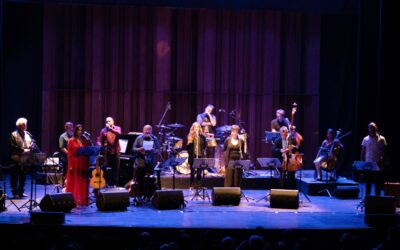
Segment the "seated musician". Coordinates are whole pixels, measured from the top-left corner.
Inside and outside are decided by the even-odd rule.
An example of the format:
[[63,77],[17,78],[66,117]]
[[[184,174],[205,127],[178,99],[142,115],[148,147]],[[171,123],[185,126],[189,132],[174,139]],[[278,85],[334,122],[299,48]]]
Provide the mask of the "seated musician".
[[[335,167],[336,161],[336,155],[339,149],[343,148],[344,147],[342,143],[337,139],[334,136],[334,131],[331,127],[327,131],[326,138],[322,143],[315,159],[314,162],[316,168],[317,176],[317,180],[322,180],[321,169],[322,168],[329,170],[333,169]],[[333,179],[336,176],[332,176]]]
[[280,128],[280,137],[275,140],[273,150],[274,157],[279,159],[282,163],[282,170],[281,174],[282,184],[283,188],[290,188],[288,189],[296,188],[296,184],[295,175],[297,168],[289,166],[293,159],[298,152],[298,150],[296,142],[293,138],[289,133],[288,129],[285,125]]
[[159,142],[156,136],[152,134],[152,125],[145,125],[143,128],[143,135],[141,135],[136,138],[132,149],[136,153],[135,168],[134,170],[135,174],[135,179],[137,183],[137,195],[139,199],[143,198],[148,201],[152,195],[151,193],[152,187],[145,185],[145,176],[149,177],[153,173],[154,167],[156,163],[156,157],[159,152],[160,146]]

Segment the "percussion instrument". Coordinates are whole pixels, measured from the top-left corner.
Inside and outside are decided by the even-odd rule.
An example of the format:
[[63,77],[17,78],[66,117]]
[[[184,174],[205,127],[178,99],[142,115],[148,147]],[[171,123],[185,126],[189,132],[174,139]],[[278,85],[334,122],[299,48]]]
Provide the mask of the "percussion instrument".
[[188,153],[185,149],[177,154],[177,158],[186,158],[186,159],[181,165],[177,165],[175,170],[181,174],[185,174],[186,175],[190,174],[190,167],[188,161],[189,154]]

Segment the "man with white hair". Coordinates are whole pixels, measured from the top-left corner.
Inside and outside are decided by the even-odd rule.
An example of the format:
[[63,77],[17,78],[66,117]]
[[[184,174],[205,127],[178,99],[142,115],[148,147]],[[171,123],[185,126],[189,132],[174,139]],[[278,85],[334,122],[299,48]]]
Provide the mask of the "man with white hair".
[[11,190],[14,198],[22,198],[28,196],[24,192],[25,186],[26,174],[21,167],[21,158],[22,154],[30,153],[34,149],[35,143],[31,134],[27,130],[27,119],[22,117],[16,121],[16,125],[17,129],[11,133],[10,139],[11,151],[11,159],[15,165],[12,170],[11,175]]

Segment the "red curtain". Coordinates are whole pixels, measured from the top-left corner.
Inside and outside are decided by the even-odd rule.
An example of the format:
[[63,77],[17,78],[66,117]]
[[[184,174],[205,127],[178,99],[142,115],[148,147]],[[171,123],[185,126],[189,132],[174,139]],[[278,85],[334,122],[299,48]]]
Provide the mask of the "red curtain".
[[45,5],[43,24],[43,115],[42,148],[49,152],[57,150],[57,142],[65,121],[83,124],[86,130],[96,135],[104,124],[105,116],[112,116],[125,133],[131,131],[141,131],[144,124],[158,125],[168,102],[171,102],[172,109],[167,112],[163,124],[176,123],[185,124],[186,128],[176,130],[177,136],[185,138],[191,124],[208,103],[215,104],[216,110],[223,109],[228,112],[216,112],[218,126],[235,123],[227,114],[233,110],[241,114],[240,118],[249,136],[249,147],[252,159],[271,156],[270,145],[263,143],[265,129],[270,131],[270,121],[274,118],[276,109],[284,108],[290,116],[292,103],[297,102],[299,106],[293,122],[305,139],[304,148],[306,166],[311,167],[318,145],[320,44],[320,16],[295,12],[218,10],[214,9],[183,9],[156,7],[118,6],[91,6]]

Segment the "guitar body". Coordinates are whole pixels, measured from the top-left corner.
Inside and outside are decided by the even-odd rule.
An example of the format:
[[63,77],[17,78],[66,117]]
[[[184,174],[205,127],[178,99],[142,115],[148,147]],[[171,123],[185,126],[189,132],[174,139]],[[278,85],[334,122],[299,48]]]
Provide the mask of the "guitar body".
[[97,158],[96,161],[96,167],[92,172],[92,177],[89,184],[90,184],[91,187],[95,189],[100,189],[105,187],[106,186],[106,182],[104,178],[104,175],[103,170],[100,169],[99,164],[99,158]]

